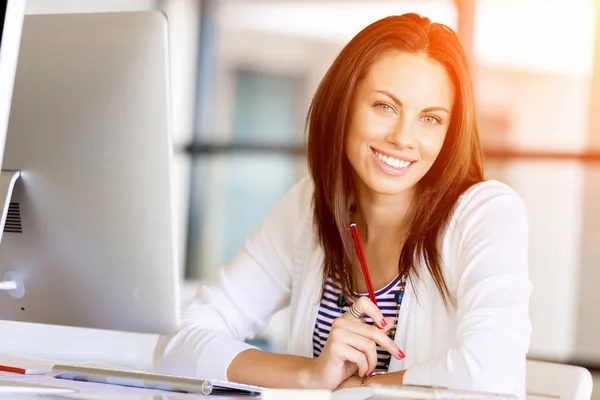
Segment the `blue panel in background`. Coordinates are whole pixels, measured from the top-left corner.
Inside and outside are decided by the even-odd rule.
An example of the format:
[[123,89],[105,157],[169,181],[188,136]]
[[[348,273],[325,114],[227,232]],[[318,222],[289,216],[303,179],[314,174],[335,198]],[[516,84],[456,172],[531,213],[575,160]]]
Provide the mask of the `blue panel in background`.
[[[295,156],[283,154],[250,154],[244,155],[232,154],[228,162],[225,186],[226,194],[225,220],[224,235],[226,239],[221,258],[221,265],[225,265],[239,252],[249,235],[254,232],[267,214],[298,179],[297,160]],[[302,128],[298,102],[300,83],[295,77],[271,75],[248,71],[240,71],[236,78],[231,143],[281,144],[286,145],[302,143]]]

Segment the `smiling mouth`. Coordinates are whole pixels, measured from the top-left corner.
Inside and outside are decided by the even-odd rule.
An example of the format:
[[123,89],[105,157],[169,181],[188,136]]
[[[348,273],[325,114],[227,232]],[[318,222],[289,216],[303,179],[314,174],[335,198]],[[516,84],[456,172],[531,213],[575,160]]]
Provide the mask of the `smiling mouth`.
[[411,161],[401,160],[384,154],[374,149],[372,149],[372,150],[379,159],[381,161],[391,167],[398,169],[404,169],[408,167],[414,163],[416,161]]

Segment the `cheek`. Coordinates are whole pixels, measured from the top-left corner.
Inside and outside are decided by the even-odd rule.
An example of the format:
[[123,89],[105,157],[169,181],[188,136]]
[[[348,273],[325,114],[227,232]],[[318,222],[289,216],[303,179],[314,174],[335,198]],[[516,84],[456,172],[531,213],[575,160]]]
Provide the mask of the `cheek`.
[[446,132],[442,131],[424,137],[421,141],[421,151],[424,158],[431,159],[431,161],[435,160],[440,152],[442,148],[446,134]]
[[356,113],[352,120],[352,124],[351,128],[352,138],[356,140],[375,140],[386,134],[389,130],[393,122],[391,118],[383,118],[374,114],[369,108],[364,108],[356,112]]

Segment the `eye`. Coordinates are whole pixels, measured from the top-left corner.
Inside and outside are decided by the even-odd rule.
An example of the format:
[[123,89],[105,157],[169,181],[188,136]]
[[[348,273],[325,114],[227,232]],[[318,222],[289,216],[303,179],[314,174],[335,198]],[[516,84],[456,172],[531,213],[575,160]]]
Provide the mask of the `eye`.
[[378,109],[386,113],[395,113],[395,109],[390,105],[388,103],[382,102],[377,102],[373,105]]
[[431,115],[428,115],[421,117],[421,120],[424,124],[429,125],[441,125],[442,123],[441,119],[439,117]]

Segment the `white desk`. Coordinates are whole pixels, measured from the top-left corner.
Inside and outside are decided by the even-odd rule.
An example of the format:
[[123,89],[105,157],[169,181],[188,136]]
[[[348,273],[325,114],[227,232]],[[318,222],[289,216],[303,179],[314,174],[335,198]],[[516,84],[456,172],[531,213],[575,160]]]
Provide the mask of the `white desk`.
[[[71,381],[68,380],[56,379],[50,376],[22,375],[12,375],[8,376],[0,376],[0,381],[5,382],[18,382],[20,381],[64,388],[68,388],[78,390],[74,393],[58,394],[51,395],[45,394],[36,395],[28,394],[10,394],[3,396],[0,392],[0,400],[6,399],[25,400],[41,399],[52,400],[179,400],[202,399],[243,400],[254,398],[260,398],[258,395],[254,397],[246,396],[239,397],[216,395],[207,396],[198,394],[175,393],[149,389],[143,389],[96,383]],[[531,394],[527,396],[527,400],[555,400],[557,398]]]

